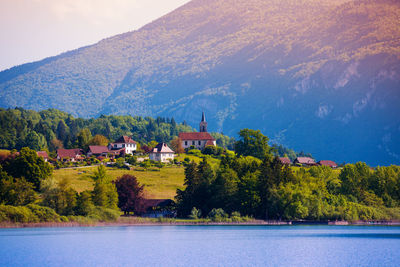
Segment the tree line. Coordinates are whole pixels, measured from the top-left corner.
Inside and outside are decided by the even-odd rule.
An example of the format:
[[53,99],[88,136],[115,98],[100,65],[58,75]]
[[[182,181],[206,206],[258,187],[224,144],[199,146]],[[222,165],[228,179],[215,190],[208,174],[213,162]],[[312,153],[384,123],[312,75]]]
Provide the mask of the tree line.
[[239,133],[240,137],[235,146],[236,155],[227,154],[222,156],[220,166],[215,170],[208,164],[206,156],[199,164],[192,162],[185,167],[185,190],[177,190],[176,197],[178,216],[185,217],[199,211],[205,216],[215,209],[223,209],[226,213],[239,212],[243,215],[253,216],[260,219],[277,220],[293,220],[297,219],[316,220],[373,220],[400,219],[400,166],[377,167],[373,169],[364,163],[348,164],[340,170],[334,170],[325,166],[317,166],[309,168],[295,168],[282,164],[278,157],[274,157],[272,150],[268,143],[268,138],[257,131],[244,129]]
[[0,221],[27,222],[66,221],[70,220],[74,221],[87,220],[101,221],[114,220],[120,216],[120,209],[127,213],[134,210],[139,212],[140,204],[143,198],[143,186],[139,185],[135,177],[131,175],[124,175],[114,181],[107,175],[106,168],[102,165],[98,167],[91,177],[94,184],[93,190],[87,190],[79,193],[71,188],[67,178],[56,183],[52,176],[53,167],[37,155],[35,151],[28,148],[22,148],[19,153],[13,153],[0,158]]

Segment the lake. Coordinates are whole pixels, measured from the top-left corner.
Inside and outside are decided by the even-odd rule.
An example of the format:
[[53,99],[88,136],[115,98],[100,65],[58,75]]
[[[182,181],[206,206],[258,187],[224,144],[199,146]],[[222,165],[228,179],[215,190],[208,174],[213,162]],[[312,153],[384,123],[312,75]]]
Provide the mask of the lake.
[[0,266],[400,266],[400,227],[380,226],[129,226],[123,227],[40,228],[0,229]]

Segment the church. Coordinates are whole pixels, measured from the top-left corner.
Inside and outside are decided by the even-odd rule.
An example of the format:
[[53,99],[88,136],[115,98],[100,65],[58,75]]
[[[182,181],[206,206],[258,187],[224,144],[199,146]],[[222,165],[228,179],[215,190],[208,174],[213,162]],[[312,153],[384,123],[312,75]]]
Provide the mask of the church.
[[202,118],[199,127],[200,132],[193,132],[179,133],[179,137],[182,142],[182,146],[184,149],[189,148],[192,146],[200,150],[204,149],[207,146],[216,146],[216,141],[207,131],[207,123],[206,121],[204,111],[202,114]]

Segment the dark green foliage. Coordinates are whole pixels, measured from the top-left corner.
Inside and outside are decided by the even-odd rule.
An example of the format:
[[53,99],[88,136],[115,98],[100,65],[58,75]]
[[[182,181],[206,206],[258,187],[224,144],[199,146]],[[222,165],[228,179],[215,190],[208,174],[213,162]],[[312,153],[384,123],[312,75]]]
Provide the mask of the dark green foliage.
[[41,181],[49,177],[52,173],[52,166],[46,162],[41,157],[37,156],[35,151],[28,148],[22,148],[19,155],[14,154],[9,157],[3,164],[3,169],[10,175],[15,178],[25,178],[29,182],[33,184],[37,191],[40,187]]
[[272,147],[273,154],[276,156],[283,157],[288,157],[292,162],[298,157],[308,157],[313,158],[313,156],[309,153],[304,153],[303,151],[299,152],[295,152],[295,151],[286,147],[282,145],[274,144]]
[[238,156],[252,156],[261,159],[263,159],[270,156],[270,148],[268,144],[268,137],[264,136],[259,130],[245,129],[239,130],[239,140],[235,144],[235,151]]
[[34,202],[37,198],[37,194],[34,190],[33,184],[28,182],[23,178],[13,178],[7,175],[0,169],[1,173],[0,182],[0,204],[10,205],[17,206],[22,206],[27,205]]
[[[49,148],[52,152],[59,147],[54,140],[59,140],[64,148],[79,148],[86,149],[90,143],[99,144],[93,141],[92,136],[103,136],[109,140],[113,141],[123,135],[129,135],[136,141],[142,143],[147,143],[151,141],[162,142],[169,142],[180,132],[192,131],[192,128],[186,125],[176,123],[175,120],[162,118],[153,119],[149,117],[115,116],[102,116],[96,119],[89,119],[75,118],[68,114],[54,109],[51,109],[38,112],[19,108],[6,110],[0,108],[0,148],[13,149],[20,149],[25,146],[35,150],[41,150]],[[228,138],[221,135],[221,138]]]
[[[263,219],[276,220],[376,220],[400,219],[399,193],[400,177],[400,167],[396,166],[384,167],[378,167],[375,171],[364,163],[359,163],[346,165],[339,174],[327,166],[317,166],[310,168],[300,168],[295,172],[288,166],[283,166],[277,157],[272,159],[266,158],[262,161],[253,157],[235,157],[225,154],[221,159],[221,163],[214,176],[211,169],[205,167],[204,161],[198,165],[193,162],[186,165],[185,174],[186,190],[178,190],[176,199],[179,215],[195,218],[198,210],[207,214],[212,221],[227,221],[227,216],[223,211],[231,212],[238,211],[242,214],[248,215]],[[233,221],[232,216],[229,220]]]
[[55,210],[58,214],[67,216],[70,215],[74,215],[75,213],[77,203],[78,193],[74,190],[68,186],[67,180],[63,180],[58,186],[54,187],[47,188],[46,190],[43,190],[43,193],[42,205],[49,207]]

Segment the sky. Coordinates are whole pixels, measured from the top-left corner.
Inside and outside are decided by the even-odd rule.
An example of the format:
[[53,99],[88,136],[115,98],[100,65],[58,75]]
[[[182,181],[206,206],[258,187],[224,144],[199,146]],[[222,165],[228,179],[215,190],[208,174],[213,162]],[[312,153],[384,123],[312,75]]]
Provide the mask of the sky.
[[21,64],[35,61],[64,52],[95,43],[105,38],[118,34],[138,29],[148,23],[166,14],[184,4],[190,0],[0,0],[0,71]]

